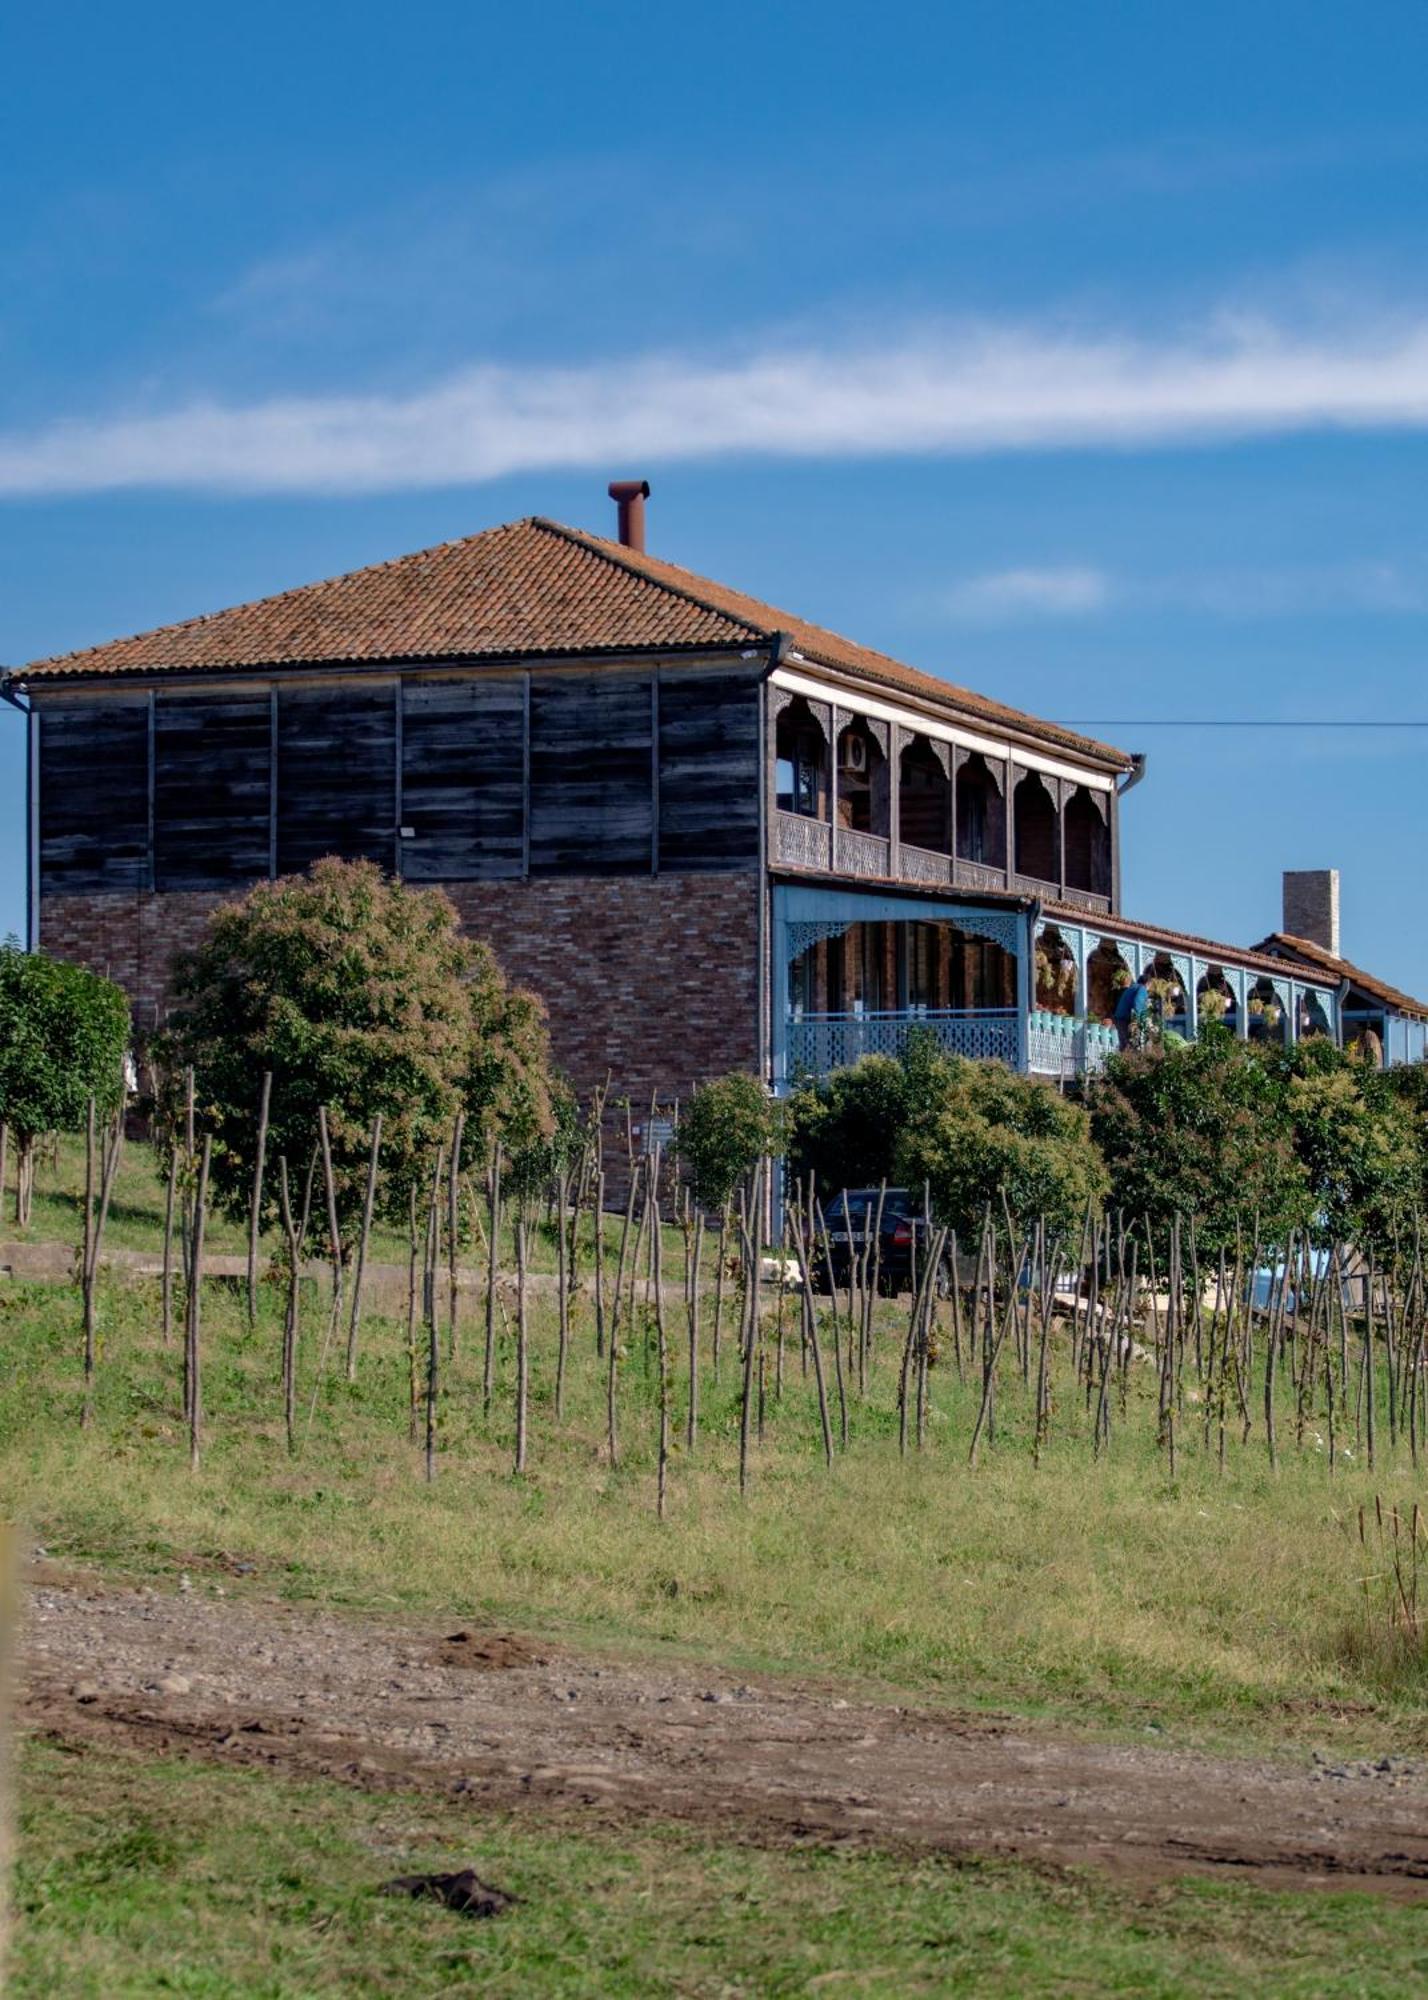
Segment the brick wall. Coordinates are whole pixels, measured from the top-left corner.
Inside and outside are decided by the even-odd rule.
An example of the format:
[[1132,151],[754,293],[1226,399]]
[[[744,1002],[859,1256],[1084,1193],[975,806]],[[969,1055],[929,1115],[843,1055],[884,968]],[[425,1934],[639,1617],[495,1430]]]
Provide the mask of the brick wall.
[[1336,869],[1305,871],[1286,871],[1283,876],[1283,929],[1291,935],[1305,938],[1337,956],[1340,951],[1340,877]]
[[583,1096],[611,1075],[613,1095],[647,1103],[652,1089],[664,1099],[687,1096],[693,1083],[735,1069],[758,1070],[757,972],[759,875],[732,873],[619,878],[569,878],[446,885],[469,930],[488,939],[509,977],[539,993],[547,1005],[555,1056]]
[[[752,872],[619,878],[568,878],[446,884],[467,928],[490,942],[509,978],[538,992],[548,1007],[554,1055],[583,1097],[611,1076],[612,1095],[647,1104],[652,1090],[663,1099],[687,1095],[692,1083],[735,1068],[757,1070],[757,914],[760,877]],[[172,954],[196,943],[219,894],[50,895],[40,903],[40,947],[83,964],[118,981],[130,995],[141,1029],[162,1017]]]

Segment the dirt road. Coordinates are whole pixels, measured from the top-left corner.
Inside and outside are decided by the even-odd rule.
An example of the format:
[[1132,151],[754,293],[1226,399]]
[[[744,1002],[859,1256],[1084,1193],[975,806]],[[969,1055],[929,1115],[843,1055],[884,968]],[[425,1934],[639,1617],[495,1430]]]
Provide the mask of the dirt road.
[[173,1596],[39,1567],[29,1592],[26,1709],[29,1728],[75,1743],[124,1744],[383,1787],[438,1788],[485,1804],[614,1826],[632,1816],[686,1822],[725,1836],[776,1845],[806,1838],[1103,1866],[1148,1879],[1194,1870],[1288,1886],[1323,1883],[1428,1899],[1428,1767],[1396,1759],[1344,1766],[1218,1759],[1162,1748],[1079,1742],[1022,1724],[838,1697],[827,1689],[783,1680],[744,1681],[703,1668],[556,1652],[498,1633],[368,1620],[197,1589]]

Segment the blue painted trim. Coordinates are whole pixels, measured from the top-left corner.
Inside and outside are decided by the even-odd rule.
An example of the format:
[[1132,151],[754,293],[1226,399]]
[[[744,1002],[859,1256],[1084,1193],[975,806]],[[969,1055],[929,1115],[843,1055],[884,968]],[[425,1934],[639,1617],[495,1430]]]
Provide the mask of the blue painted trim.
[[783,922],[849,919],[853,921],[934,922],[940,919],[962,922],[979,913],[1003,918],[1025,914],[1015,904],[981,905],[973,898],[938,898],[908,897],[886,893],[780,884],[775,887],[775,913]]

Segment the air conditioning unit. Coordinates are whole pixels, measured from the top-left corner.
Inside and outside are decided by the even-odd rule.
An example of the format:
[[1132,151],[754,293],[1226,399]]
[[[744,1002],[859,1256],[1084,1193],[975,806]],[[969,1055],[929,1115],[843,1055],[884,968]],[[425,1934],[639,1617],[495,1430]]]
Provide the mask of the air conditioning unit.
[[866,772],[868,760],[866,739],[859,735],[851,735],[845,740],[843,761],[845,769],[857,773]]

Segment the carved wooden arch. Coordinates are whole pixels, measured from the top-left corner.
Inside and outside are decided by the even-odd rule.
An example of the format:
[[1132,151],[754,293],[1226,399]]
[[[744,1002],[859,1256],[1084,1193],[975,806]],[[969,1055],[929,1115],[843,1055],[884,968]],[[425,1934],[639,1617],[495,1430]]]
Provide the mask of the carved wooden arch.
[[774,687],[770,715],[775,727],[782,712],[796,702],[802,702],[812,720],[819,729],[827,745],[830,740],[830,704],[813,700],[793,690]]
[[1024,766],[1013,761],[1010,766],[1012,777],[1011,786],[1013,797],[1027,779],[1037,779],[1046,791],[1056,812],[1060,814],[1063,803],[1063,781],[1051,774],[1032,766]]
[[952,775],[952,746],[940,739],[898,724],[896,730],[895,745],[899,763],[903,753],[917,742],[925,743],[939,764],[945,776],[950,780]]
[[1006,760],[995,759],[958,744],[953,751],[954,767],[957,773],[975,756],[979,757],[999,797],[1006,799]]
[[835,707],[833,712],[835,742],[840,741],[845,729],[855,724],[862,724],[877,745],[886,760],[889,756],[890,740],[888,723],[855,711]]
[[1109,793],[1079,782],[1065,781],[1067,788],[1064,802],[1068,807],[1077,794],[1084,794],[1096,810],[1103,824],[1109,826]]

